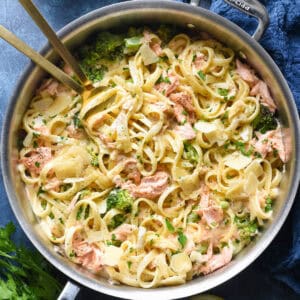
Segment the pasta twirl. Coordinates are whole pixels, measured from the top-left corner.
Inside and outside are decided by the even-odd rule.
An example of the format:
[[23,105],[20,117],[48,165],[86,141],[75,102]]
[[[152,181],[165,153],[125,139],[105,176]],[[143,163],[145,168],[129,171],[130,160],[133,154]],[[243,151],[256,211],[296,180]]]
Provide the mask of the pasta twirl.
[[137,30],[138,35],[125,37],[118,43],[120,37],[107,33],[106,37],[114,40],[114,51],[125,52],[118,58],[106,59],[110,54],[103,50],[92,76],[99,89],[88,101],[82,102],[81,97],[51,78],[46,81],[37,92],[23,118],[23,129],[27,132],[21,149],[18,168],[26,187],[28,198],[45,234],[51,242],[59,246],[71,261],[113,281],[144,288],[182,284],[195,276],[207,274],[229,263],[235,255],[257,236],[265,222],[272,219],[272,206],[278,194],[286,157],[279,123],[274,117],[275,105],[266,85],[249,66],[237,59],[234,51],[212,39],[203,40],[180,33],[167,42],[162,40],[159,31]]

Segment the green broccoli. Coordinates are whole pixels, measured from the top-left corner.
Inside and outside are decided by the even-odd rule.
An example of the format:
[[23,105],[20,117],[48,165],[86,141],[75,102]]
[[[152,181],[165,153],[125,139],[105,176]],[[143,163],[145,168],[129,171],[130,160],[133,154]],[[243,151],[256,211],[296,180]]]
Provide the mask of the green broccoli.
[[77,55],[79,59],[79,62],[83,70],[91,81],[96,82],[102,80],[104,74],[107,70],[107,68],[103,62],[108,61],[114,61],[120,59],[124,56],[123,51],[125,44],[123,35],[113,34],[109,32],[100,32],[95,38],[92,42],[85,46],[79,49]]
[[197,164],[199,160],[199,156],[196,150],[192,144],[188,142],[184,142],[184,147],[183,158],[189,161],[193,166],[197,165]]
[[172,25],[163,24],[159,26],[156,32],[159,37],[164,45],[168,43],[178,32],[178,28],[176,26]]
[[132,55],[136,53],[142,44],[142,36],[133,36],[133,37],[125,39],[125,46],[124,53]]
[[97,82],[102,80],[106,71],[108,70],[106,66],[102,65],[98,66],[96,65],[92,66],[81,63],[80,65],[82,68],[87,77],[93,82]]
[[259,227],[258,223],[256,219],[251,221],[249,215],[247,215],[243,217],[239,217],[235,216],[234,221],[236,225],[239,230],[240,237],[244,240],[248,241],[252,240],[257,233],[259,229]]
[[259,113],[254,120],[253,119],[252,125],[255,131],[258,131],[262,133],[263,134],[270,130],[273,130],[277,128],[277,121],[274,115],[268,108],[263,105],[260,105],[260,111]]
[[121,214],[118,214],[113,217],[108,225],[108,229],[111,230],[116,228],[121,225],[121,224],[125,222],[126,218],[126,216]]
[[130,213],[132,209],[133,199],[132,197],[127,190],[124,190],[117,188],[111,191],[106,200],[107,204],[107,211],[108,211],[113,208],[115,208],[124,212],[125,213]]
[[112,61],[123,58],[124,40],[124,36],[120,34],[114,34],[107,32],[103,32],[98,35],[96,39],[95,50],[100,54],[102,58]]

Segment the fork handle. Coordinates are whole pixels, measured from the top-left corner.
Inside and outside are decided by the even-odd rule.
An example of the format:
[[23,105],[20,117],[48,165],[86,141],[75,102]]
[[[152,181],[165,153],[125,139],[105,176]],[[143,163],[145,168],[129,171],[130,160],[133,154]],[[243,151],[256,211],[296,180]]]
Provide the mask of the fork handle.
[[82,94],[84,89],[81,85],[45,58],[30,47],[25,43],[4,27],[0,24],[0,37],[6,41],[10,44],[15,48],[24,54],[28,57],[38,65],[49,73],[59,81],[68,86],[72,89],[76,91],[77,93]]
[[67,64],[69,65],[76,75],[81,82],[85,85],[89,83],[88,79],[84,73],[74,57],[61,41],[34,4],[33,4],[31,0],[18,0],[37,25],[45,35],[53,47]]

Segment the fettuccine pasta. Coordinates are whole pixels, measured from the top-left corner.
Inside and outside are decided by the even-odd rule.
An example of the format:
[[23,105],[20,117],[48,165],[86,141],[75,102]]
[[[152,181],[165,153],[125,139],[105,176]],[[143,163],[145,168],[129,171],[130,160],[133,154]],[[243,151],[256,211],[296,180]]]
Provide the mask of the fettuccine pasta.
[[[34,212],[45,235],[68,259],[116,283],[145,288],[182,284],[198,275],[205,275],[229,263],[235,255],[254,239],[267,221],[272,219],[272,206],[277,196],[287,156],[283,146],[280,125],[274,117],[276,106],[266,85],[248,65],[239,60],[233,50],[210,38],[192,38],[183,32],[164,43],[158,33],[144,30],[141,35],[125,38],[126,47],[121,58],[100,61],[97,66],[101,79],[94,77],[95,93],[84,103],[82,97],[51,78],[44,82],[37,92],[23,118],[23,130],[26,134],[21,148],[18,168]],[[72,76],[72,70],[65,65],[64,70]]]

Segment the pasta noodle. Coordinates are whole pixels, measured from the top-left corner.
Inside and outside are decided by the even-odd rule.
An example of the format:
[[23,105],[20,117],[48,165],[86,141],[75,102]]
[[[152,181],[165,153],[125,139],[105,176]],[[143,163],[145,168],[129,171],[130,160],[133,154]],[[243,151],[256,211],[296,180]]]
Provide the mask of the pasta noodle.
[[279,123],[272,130],[258,131],[255,124],[265,108],[271,115],[276,108],[266,85],[249,66],[238,60],[233,50],[212,39],[195,39],[181,32],[164,45],[156,32],[145,31],[136,51],[109,65],[101,81],[96,82],[97,92],[84,103],[81,97],[53,79],[48,79],[37,92],[23,118],[23,129],[27,133],[21,150],[18,168],[34,212],[49,240],[63,249],[66,256],[75,263],[116,282],[143,288],[182,284],[195,276],[207,274],[229,263],[233,257],[258,235],[265,222],[272,219],[272,205],[277,197],[286,159]]

